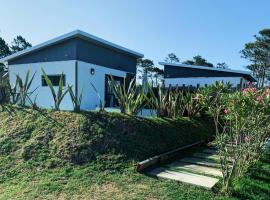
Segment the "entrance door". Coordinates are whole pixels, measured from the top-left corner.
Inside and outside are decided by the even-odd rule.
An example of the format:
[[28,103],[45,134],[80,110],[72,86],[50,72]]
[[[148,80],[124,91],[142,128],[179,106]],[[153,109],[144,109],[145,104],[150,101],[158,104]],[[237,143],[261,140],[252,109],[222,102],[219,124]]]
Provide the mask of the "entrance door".
[[[111,76],[109,75],[105,75],[105,107],[114,107],[118,106],[117,100],[116,99],[113,93],[113,90],[110,85],[111,80]],[[122,77],[112,76],[117,85],[123,84],[124,80],[124,78]]]

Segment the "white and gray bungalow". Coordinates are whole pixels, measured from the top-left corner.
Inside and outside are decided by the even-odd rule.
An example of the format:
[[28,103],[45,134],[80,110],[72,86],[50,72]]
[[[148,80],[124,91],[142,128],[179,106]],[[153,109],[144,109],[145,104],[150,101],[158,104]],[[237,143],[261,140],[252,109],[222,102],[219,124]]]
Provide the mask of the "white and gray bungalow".
[[246,86],[247,82],[256,82],[256,80],[249,72],[236,70],[216,68],[211,67],[199,66],[189,65],[177,63],[168,63],[160,62],[159,64],[164,66],[164,81],[165,87],[193,87],[197,88],[211,85],[218,81],[225,83],[229,82],[234,87],[242,88]]
[[[83,95],[81,107],[83,110],[94,109],[99,106],[99,100],[96,93],[91,85],[91,83],[95,86],[103,102],[106,102],[107,106],[114,106],[114,99],[108,83],[108,76],[112,75],[116,81],[120,82],[127,77],[134,77],[136,74],[136,67],[137,59],[143,57],[143,55],[84,32],[79,30],[74,31],[66,34],[9,56],[2,59],[0,61],[8,65],[10,83],[14,86],[16,79],[16,74],[24,78],[28,69],[30,70],[31,74],[36,74],[31,86],[30,91],[38,87],[36,91],[37,95],[36,102],[38,106],[45,108],[49,108],[53,107],[53,99],[50,90],[45,81],[41,70],[42,67],[52,82],[54,86],[58,86],[61,73],[64,73],[64,86],[72,85],[76,95],[83,91]],[[73,109],[70,97],[68,95],[62,100],[61,109],[68,110]]]

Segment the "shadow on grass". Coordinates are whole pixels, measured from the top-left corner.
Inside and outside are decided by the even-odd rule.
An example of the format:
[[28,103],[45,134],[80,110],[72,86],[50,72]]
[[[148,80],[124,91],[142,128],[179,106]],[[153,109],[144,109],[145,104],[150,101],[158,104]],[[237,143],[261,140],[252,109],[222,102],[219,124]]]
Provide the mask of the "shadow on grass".
[[233,196],[237,197],[241,199],[270,199],[270,166],[269,161],[266,157],[270,158],[269,153],[266,153],[260,161],[254,167],[249,170],[249,173],[235,184],[235,189],[233,195]]

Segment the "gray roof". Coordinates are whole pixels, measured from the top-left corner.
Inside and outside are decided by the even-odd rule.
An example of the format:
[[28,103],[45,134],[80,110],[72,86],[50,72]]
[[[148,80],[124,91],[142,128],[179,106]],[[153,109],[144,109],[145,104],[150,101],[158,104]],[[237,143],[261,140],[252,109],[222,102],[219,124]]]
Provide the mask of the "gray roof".
[[69,39],[78,37],[89,41],[94,42],[103,46],[120,51],[120,52],[128,54],[135,57],[140,58],[144,56],[144,55],[135,51],[126,48],[116,44],[110,42],[95,36],[87,33],[80,30],[76,30],[71,32],[55,38],[48,41],[24,50],[18,52],[4,58],[0,59],[0,63],[6,62],[12,59],[25,55],[30,54],[30,53],[38,50],[55,44]]

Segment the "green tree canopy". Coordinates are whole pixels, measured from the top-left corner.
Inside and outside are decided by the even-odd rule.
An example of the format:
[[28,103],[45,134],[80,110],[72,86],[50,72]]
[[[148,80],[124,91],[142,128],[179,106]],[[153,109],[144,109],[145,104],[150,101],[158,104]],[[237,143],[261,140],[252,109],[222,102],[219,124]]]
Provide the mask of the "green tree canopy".
[[27,48],[32,47],[32,46],[28,41],[27,43],[26,39],[19,35],[20,36],[18,36],[15,38],[13,40],[10,47],[12,53],[15,53],[19,51],[23,50]]
[[270,29],[264,29],[260,31],[259,30],[259,34],[254,36],[255,40],[255,41],[247,43],[245,45],[244,49],[240,51],[241,55],[241,57],[246,59],[250,61],[252,63],[246,67],[251,70],[256,77],[258,81],[258,85],[259,87],[263,87],[265,83],[266,80],[269,79],[270,75]]
[[220,62],[222,63],[217,63],[216,68],[227,69],[228,69],[228,65],[224,62]]
[[205,59],[201,57],[203,56],[198,55],[196,56],[194,56],[192,60],[188,60],[183,62],[183,64],[193,65],[200,66],[214,67],[215,66],[211,63],[206,61],[208,60]]
[[179,63],[180,61],[178,57],[173,53],[169,53],[165,59],[164,61],[170,63]]
[[0,58],[6,57],[7,56],[11,54],[11,52],[8,45],[3,38],[0,37]]
[[[7,56],[11,54],[11,52],[8,45],[3,38],[0,37],[0,58],[6,57]],[[4,64],[2,63],[0,63],[0,72],[4,70]]]

